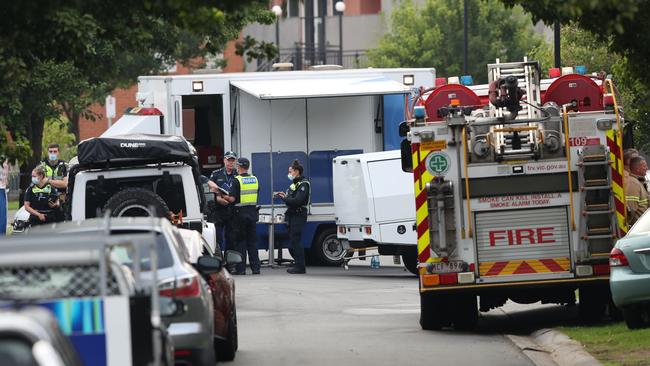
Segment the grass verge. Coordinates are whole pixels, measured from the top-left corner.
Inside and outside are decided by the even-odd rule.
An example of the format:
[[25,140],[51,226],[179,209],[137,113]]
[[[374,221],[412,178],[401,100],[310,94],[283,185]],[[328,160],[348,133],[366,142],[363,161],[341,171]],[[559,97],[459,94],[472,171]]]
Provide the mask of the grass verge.
[[650,365],[650,328],[638,330],[629,330],[623,322],[618,322],[605,325],[572,327],[561,327],[557,329],[585,346],[587,351],[600,361],[607,366],[633,366]]

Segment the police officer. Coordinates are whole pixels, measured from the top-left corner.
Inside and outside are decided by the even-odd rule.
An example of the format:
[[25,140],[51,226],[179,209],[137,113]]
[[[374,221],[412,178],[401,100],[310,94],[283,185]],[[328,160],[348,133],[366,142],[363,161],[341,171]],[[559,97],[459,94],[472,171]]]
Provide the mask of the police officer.
[[45,171],[46,183],[51,185],[54,188],[58,190],[60,194],[64,194],[66,190],[68,182],[67,173],[68,168],[66,163],[59,159],[60,152],[59,145],[54,143],[48,145],[48,157],[42,161]]
[[231,199],[226,195],[222,191],[230,192],[237,174],[235,166],[237,154],[231,151],[224,153],[224,166],[221,168],[212,172],[208,184],[211,191],[217,193],[215,209],[214,210],[214,221],[217,240],[222,250],[226,251],[226,245],[230,246],[234,246],[234,232],[232,224],[232,220]]
[[306,274],[305,255],[301,240],[302,231],[307,219],[308,211],[308,207],[310,203],[310,183],[303,175],[304,169],[298,160],[294,160],[288,169],[288,178],[292,183],[286,192],[278,192],[274,194],[279,197],[286,203],[287,207],[285,215],[285,220],[289,226],[289,235],[291,244],[292,252],[295,262],[294,266],[288,269],[287,272],[293,274]]
[[234,183],[230,192],[230,197],[234,198],[233,203],[235,211],[234,218],[236,237],[238,248],[244,258],[243,263],[237,265],[234,274],[241,275],[245,275],[246,261],[246,252],[248,252],[248,257],[253,275],[260,274],[260,269],[261,265],[258,254],[258,250],[256,240],[256,223],[258,219],[257,204],[257,199],[259,188],[259,183],[257,177],[248,173],[250,162],[247,158],[240,157],[237,161],[237,174]]
[[25,192],[24,199],[24,206],[26,211],[30,213],[29,221],[31,225],[38,225],[46,223],[60,221],[60,212],[58,209],[60,204],[55,190],[49,182],[48,184],[44,166],[38,165],[32,172],[32,183]]

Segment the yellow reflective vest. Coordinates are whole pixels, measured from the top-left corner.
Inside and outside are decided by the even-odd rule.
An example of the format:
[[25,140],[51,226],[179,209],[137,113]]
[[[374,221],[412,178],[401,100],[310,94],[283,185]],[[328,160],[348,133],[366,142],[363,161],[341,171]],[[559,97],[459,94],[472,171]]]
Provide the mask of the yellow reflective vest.
[[239,202],[235,206],[241,207],[242,206],[256,206],[259,188],[259,183],[257,177],[252,175],[248,176],[241,176],[239,175],[235,177],[239,181],[240,193]]

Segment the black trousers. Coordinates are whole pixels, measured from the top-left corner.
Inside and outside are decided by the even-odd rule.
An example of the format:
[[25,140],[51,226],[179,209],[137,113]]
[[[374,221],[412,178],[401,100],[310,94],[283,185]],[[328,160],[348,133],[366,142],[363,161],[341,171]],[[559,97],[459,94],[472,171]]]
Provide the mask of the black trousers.
[[236,268],[237,272],[244,272],[246,267],[246,257],[248,252],[248,260],[253,271],[259,271],[261,266],[259,258],[256,237],[256,219],[247,215],[242,215],[236,217],[236,236],[237,250],[243,255],[243,263],[237,265]]
[[228,249],[237,250],[235,243],[235,232],[233,223],[233,219],[230,217],[219,217],[214,221],[216,236],[216,240],[222,251],[223,252]]
[[305,224],[307,219],[307,215],[300,215],[292,214],[287,217],[289,236],[292,251],[292,255],[294,258],[295,266],[299,268],[304,269],[306,265],[305,261],[305,257],[304,248],[301,242],[301,235]]

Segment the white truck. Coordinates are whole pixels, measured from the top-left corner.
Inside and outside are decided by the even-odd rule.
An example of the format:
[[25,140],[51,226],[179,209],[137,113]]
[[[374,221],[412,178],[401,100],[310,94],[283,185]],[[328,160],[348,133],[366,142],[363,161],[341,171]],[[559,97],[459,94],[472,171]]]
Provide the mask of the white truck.
[[411,272],[417,275],[417,237],[415,229],[415,207],[413,185],[413,174],[401,170],[401,157],[399,149],[384,152],[339,156],[333,160],[333,177],[335,216],[338,237],[345,248],[361,249],[376,247],[381,255],[401,255],[404,266]]
[[[400,141],[396,128],[405,118],[405,109],[415,85],[434,85],[435,69],[366,69],[319,71],[293,71],[265,73],[199,74],[172,76],[145,76],[138,78],[137,107],[123,116],[103,136],[113,136],[131,133],[153,133],[183,136],[197,148],[201,172],[205,175],[221,166],[223,153],[230,150],[250,159],[252,171],[260,180],[260,194],[258,198],[262,215],[281,214],[284,210],[284,203],[272,197],[272,192],[284,190],[288,185],[285,171],[293,159],[299,159],[305,167],[305,175],[310,179],[312,187],[311,213],[302,237],[304,247],[311,252],[311,259],[326,264],[341,264],[345,251],[336,236],[332,183],[332,160],[336,156],[398,149]],[[260,222],[258,226],[258,246],[266,249],[270,238],[286,242],[286,226]]]

